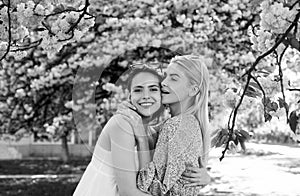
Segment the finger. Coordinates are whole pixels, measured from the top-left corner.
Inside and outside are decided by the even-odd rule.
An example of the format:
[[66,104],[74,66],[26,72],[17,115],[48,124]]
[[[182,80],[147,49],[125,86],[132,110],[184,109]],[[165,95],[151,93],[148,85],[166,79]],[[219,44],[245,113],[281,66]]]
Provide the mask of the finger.
[[201,155],[198,159],[198,163],[200,168],[203,168],[204,166],[202,163],[202,159]]
[[134,113],[135,112],[130,109],[126,108],[127,109],[121,109],[116,111],[117,114],[120,114],[128,117],[132,120],[136,120],[137,118]]
[[136,107],[133,105],[128,101],[124,101],[123,104],[124,102],[124,106],[126,106],[126,107],[131,109],[136,110]]
[[196,182],[194,183],[189,183],[184,185],[184,187],[188,187],[199,186],[204,186],[208,184],[198,183],[200,182]]
[[185,180],[192,183],[198,182],[201,181],[197,178],[190,178],[182,176],[181,179]]
[[121,108],[123,109],[118,108],[116,112],[116,114],[121,114],[126,113],[126,109]]
[[183,177],[195,178],[199,176],[198,173],[184,172],[182,174]]
[[206,172],[206,169],[205,168],[193,167],[189,167],[191,166],[187,167],[186,168],[187,171],[192,171],[190,172],[194,173]]

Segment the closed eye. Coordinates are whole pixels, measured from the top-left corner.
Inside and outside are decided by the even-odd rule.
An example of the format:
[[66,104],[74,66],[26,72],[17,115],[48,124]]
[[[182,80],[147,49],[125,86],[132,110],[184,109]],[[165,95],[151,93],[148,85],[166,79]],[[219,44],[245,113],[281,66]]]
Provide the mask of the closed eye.
[[177,81],[179,79],[175,77],[171,77],[172,82],[173,81]]

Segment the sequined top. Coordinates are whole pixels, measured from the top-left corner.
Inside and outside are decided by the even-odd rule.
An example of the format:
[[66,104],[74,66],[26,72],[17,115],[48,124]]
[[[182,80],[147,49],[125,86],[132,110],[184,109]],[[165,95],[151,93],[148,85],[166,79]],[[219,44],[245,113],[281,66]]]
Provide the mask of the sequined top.
[[201,187],[198,186],[194,187],[184,187],[188,182],[179,178],[185,170],[186,166],[190,166],[199,167],[198,159],[201,155],[203,151],[202,144],[202,138],[199,124],[196,118],[190,114],[186,114],[184,115],[176,116],[169,119],[165,122],[159,135],[154,155],[153,156],[153,161],[148,164],[138,172],[137,183],[138,188],[143,191],[152,195],[157,196],[165,195],[170,196],[193,196],[198,194]]

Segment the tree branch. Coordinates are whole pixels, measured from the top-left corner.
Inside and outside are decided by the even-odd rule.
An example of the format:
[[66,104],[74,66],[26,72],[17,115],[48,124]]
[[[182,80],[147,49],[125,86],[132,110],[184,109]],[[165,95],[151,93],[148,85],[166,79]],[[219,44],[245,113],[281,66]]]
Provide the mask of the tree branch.
[[29,45],[22,45],[24,46],[17,45],[18,48],[10,51],[13,51],[11,52],[23,51],[33,48],[34,48],[40,45],[43,39],[42,38],[38,40],[30,43]]
[[285,32],[276,42],[270,49],[258,57],[249,69],[242,77],[246,76],[245,75],[249,76],[247,78],[246,85],[245,85],[243,93],[237,105],[233,110],[234,110],[233,115],[232,125],[230,129],[229,130],[229,137],[230,139],[228,140],[225,148],[222,152],[222,157],[221,155],[220,160],[221,162],[225,155],[225,154],[229,147],[229,143],[231,138],[232,140],[232,135],[234,134],[235,120],[236,122],[237,113],[240,106],[241,105],[245,95],[251,79],[252,78],[251,74],[255,69],[255,68],[261,60],[275,51],[275,50],[283,41],[288,35],[290,31],[294,28],[298,21],[300,16],[300,12],[298,12],[294,20],[287,30]]
[[[283,57],[288,47],[287,45],[279,57],[278,56],[277,52],[276,54],[275,52],[277,64],[279,68],[279,77],[280,81],[281,91],[283,97],[283,101],[286,102],[286,99],[284,91],[283,78],[283,73],[281,64],[282,60]],[[289,122],[288,113],[289,112],[287,107],[284,107],[286,112],[287,123]]]
[[300,0],[298,0],[294,2],[289,8],[291,11],[299,2],[300,4]]
[[[5,52],[1,58],[0,59],[1,62],[6,57],[10,50],[12,38],[11,26],[11,22],[10,7],[11,3],[10,5],[10,0],[7,0],[7,9],[8,25],[8,45]],[[0,63],[0,69],[2,69],[2,65]]]
[[300,89],[295,88],[291,88],[286,90],[293,91],[300,91]]
[[89,0],[85,0],[85,5],[83,9],[82,8],[82,13],[80,15],[78,19],[70,28],[66,33],[68,34],[69,33],[74,30],[75,27],[79,24],[81,20],[84,16],[86,13],[87,15],[87,9],[89,5],[90,5]]
[[287,30],[286,31],[277,41],[273,46],[272,48],[271,48],[267,51],[258,57],[254,63],[252,65],[248,71],[244,74],[243,74],[241,78],[242,78],[246,75],[247,75],[252,72],[260,61],[264,58],[269,55],[273,52],[275,51],[275,50],[287,37],[289,33],[296,25],[298,21],[300,16],[300,12],[298,12],[294,20]]

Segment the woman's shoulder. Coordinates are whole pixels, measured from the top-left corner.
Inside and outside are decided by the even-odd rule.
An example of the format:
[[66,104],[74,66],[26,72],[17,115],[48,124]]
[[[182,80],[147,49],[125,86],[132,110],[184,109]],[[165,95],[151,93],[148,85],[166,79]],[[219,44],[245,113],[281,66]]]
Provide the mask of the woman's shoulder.
[[180,114],[182,115],[178,115],[170,118],[170,119],[166,122],[180,125],[183,124],[190,125],[194,125],[194,126],[198,124],[198,121],[194,115],[190,114]]
[[104,129],[108,131],[109,129],[109,132],[116,131],[120,129],[126,130],[127,131],[131,131],[132,129],[132,128],[129,121],[123,115],[119,114],[116,114],[112,116],[106,124],[104,128]]
[[195,133],[199,132],[200,128],[199,123],[195,116],[191,114],[183,114],[181,115],[175,116],[169,119],[164,125],[163,130],[167,131],[165,132],[170,132],[167,134],[176,134],[181,132],[188,133],[192,135]]

